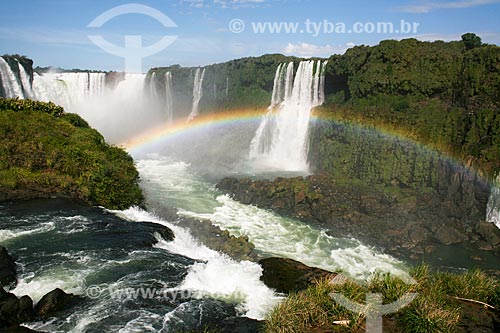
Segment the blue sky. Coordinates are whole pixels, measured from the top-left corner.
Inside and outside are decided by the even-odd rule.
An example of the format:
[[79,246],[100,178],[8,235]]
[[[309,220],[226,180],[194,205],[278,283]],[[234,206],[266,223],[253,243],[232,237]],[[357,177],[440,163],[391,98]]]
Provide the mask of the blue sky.
[[[124,35],[140,35],[144,46],[152,45],[166,36],[175,37],[175,41],[163,50],[143,59],[142,66],[144,71],[151,67],[178,64],[185,66],[199,66],[249,56],[256,56],[268,53],[279,53],[301,56],[328,56],[333,53],[342,53],[347,48],[354,45],[373,45],[384,39],[398,39],[414,37],[424,40],[458,40],[464,32],[474,32],[481,36],[484,42],[500,45],[500,0],[412,0],[394,1],[368,0],[358,1],[316,0],[151,0],[147,1],[99,0],[19,0],[2,2],[0,17],[0,54],[20,53],[34,59],[35,65],[106,70],[124,70],[124,59],[102,50],[89,39],[88,35],[99,35],[113,45],[124,46]],[[154,18],[146,15],[129,13],[111,18],[99,27],[89,27],[89,23],[108,10],[132,3],[145,5],[167,16],[177,27],[165,26]],[[371,33],[364,31],[385,23],[393,24],[393,32],[375,31]],[[271,24],[281,28],[281,32],[255,31],[259,24]],[[400,29],[402,20],[412,25],[418,24],[417,29],[404,34]],[[358,30],[353,33],[355,23]],[[290,29],[286,32],[286,23]]]

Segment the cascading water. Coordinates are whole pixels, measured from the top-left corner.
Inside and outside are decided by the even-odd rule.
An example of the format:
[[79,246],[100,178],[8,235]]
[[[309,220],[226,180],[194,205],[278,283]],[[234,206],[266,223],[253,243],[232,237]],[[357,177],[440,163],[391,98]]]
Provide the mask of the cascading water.
[[205,69],[197,68],[195,74],[193,86],[193,96],[192,109],[187,121],[189,121],[195,118],[199,114],[199,110],[198,109],[199,103],[202,97],[202,86],[205,73]]
[[487,207],[487,220],[495,224],[500,229],[500,174],[497,178],[495,186],[493,184],[491,191]]
[[33,92],[32,87],[31,81],[29,76],[25,69],[19,61],[17,61],[21,80],[23,89],[24,91],[25,98],[31,99],[35,98],[35,96]]
[[151,73],[151,77],[149,83],[149,90],[150,96],[153,100],[157,100],[158,98],[158,94],[156,84],[156,72]]
[[307,142],[311,110],[324,102],[324,68],[327,62],[319,61],[301,61],[294,78],[293,63],[279,65],[275,75],[271,105],[262,120],[251,143],[250,150],[250,159],[256,169],[308,172],[309,166],[307,161],[308,149]]
[[[33,85],[34,90],[38,100],[51,101],[64,107],[67,112],[76,113],[83,117],[93,127],[102,133],[109,142],[118,144],[130,137],[158,124],[164,122],[164,115],[157,105],[158,101],[152,98],[148,98],[145,88],[146,74],[124,74],[123,79],[117,83],[113,89],[105,87],[106,73],[48,73],[43,75],[35,75]],[[148,110],[147,114],[143,110]],[[136,116],[141,113],[141,117]]]
[[173,99],[172,80],[172,76],[171,72],[167,72],[165,75],[165,110],[167,121],[168,123],[172,122],[173,118]]
[[23,89],[21,84],[7,62],[3,57],[0,57],[0,76],[2,84],[3,89],[5,94],[5,97],[10,98],[24,98]]
[[89,98],[96,98],[103,95],[105,91],[105,73],[47,73],[42,75],[35,74],[33,82],[33,88],[36,99],[43,101],[51,101],[62,106],[69,112],[76,105],[82,103],[86,103]]

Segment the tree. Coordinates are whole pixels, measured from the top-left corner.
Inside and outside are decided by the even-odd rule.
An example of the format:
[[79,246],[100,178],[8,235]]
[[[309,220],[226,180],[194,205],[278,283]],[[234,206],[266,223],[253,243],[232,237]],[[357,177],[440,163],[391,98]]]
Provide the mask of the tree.
[[480,37],[473,33],[467,33],[461,36],[467,51],[468,50],[473,49],[481,46],[482,45],[482,41]]

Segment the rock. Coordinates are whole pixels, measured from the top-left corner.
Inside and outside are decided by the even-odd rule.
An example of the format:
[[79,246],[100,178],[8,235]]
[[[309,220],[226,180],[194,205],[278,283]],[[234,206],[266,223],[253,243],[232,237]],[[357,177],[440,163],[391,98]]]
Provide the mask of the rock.
[[460,232],[457,229],[444,225],[437,229],[437,230],[434,236],[437,240],[446,245],[457,244],[462,242],[466,240],[467,236],[463,235],[465,234]]
[[168,316],[168,325],[165,325],[161,332],[168,333],[191,332],[219,332],[218,329],[225,318],[236,316],[236,310],[234,309],[234,305],[218,300],[207,298],[205,299],[193,300],[183,303],[170,312]]
[[[175,236],[172,230],[167,227],[160,224],[155,223],[151,222],[140,222],[142,226],[145,226],[151,228],[152,232],[155,233],[155,232],[159,234],[163,239],[167,241],[171,241],[174,240]],[[156,241],[155,239],[154,244],[157,243],[157,239]]]
[[224,319],[218,326],[216,331],[219,333],[249,333],[262,332],[264,327],[264,322],[249,318],[245,317],[230,317]]
[[0,246],[0,287],[7,286],[13,286],[17,283],[16,274],[16,265],[13,259],[8,253],[5,247]]
[[478,332],[476,333],[484,332],[500,332],[500,313],[492,311],[491,309],[485,309],[482,305],[470,302],[460,301],[460,310],[461,312],[459,325],[456,331],[458,333]]
[[29,328],[17,325],[1,330],[2,333],[43,333],[45,332],[36,331]]
[[59,311],[63,310],[67,308],[79,298],[72,294],[67,294],[62,289],[56,288],[42,297],[36,306],[35,311],[38,316],[42,318],[46,318],[50,317],[55,313]]
[[263,269],[263,273],[260,279],[270,288],[272,288],[279,292],[284,293],[294,292],[306,289],[309,286],[317,279],[329,277],[332,277],[336,274],[317,268],[312,268],[292,259],[278,258],[269,258],[258,261]]
[[223,230],[213,224],[209,221],[204,220],[204,221],[188,218],[181,218],[177,221],[179,225],[190,229],[191,233],[205,245],[211,249],[224,253],[236,260],[255,260],[255,256],[253,252],[255,248],[254,244],[249,241],[248,237],[242,236],[237,237],[230,235],[228,231]]
[[0,328],[4,328],[20,324],[27,321],[31,320],[33,317],[33,302],[30,297],[26,296],[22,296],[21,298],[18,298],[14,295],[10,293],[6,293],[1,287],[0,289],[4,292],[0,292]]
[[500,229],[497,228],[494,224],[490,222],[485,222],[483,221],[478,223],[475,227],[475,231],[487,242],[494,247],[496,247],[500,246]]
[[423,242],[429,239],[430,237],[430,232],[425,228],[419,225],[413,225],[412,227],[411,225],[408,235],[409,239],[412,244],[418,244]]

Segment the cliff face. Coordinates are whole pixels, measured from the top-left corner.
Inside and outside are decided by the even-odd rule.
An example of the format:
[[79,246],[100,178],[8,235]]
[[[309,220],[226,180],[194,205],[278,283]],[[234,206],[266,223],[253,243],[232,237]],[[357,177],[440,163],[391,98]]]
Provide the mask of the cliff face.
[[[278,54],[274,54],[253,58],[246,58],[234,60],[228,62],[210,65],[200,68],[200,73],[204,71],[202,86],[202,97],[199,107],[200,113],[227,109],[250,108],[264,108],[269,105],[273,88],[274,75],[279,64],[292,61],[297,64],[301,59],[293,57],[288,57]],[[153,68],[149,70],[146,80],[146,85],[151,91],[151,86],[155,87],[156,93],[165,98],[166,81],[165,76],[168,71],[172,74],[172,80],[173,108],[177,114],[180,110],[185,117],[191,110],[193,99],[193,85],[197,68],[176,66]]]
[[365,183],[373,185],[394,186],[419,190],[432,189],[444,200],[451,200],[464,208],[467,215],[476,220],[484,220],[490,187],[487,182],[475,173],[433,150],[418,145],[409,141],[352,125],[333,122],[317,121],[311,132],[311,141],[310,160],[317,173],[326,172],[335,179],[358,179]]

